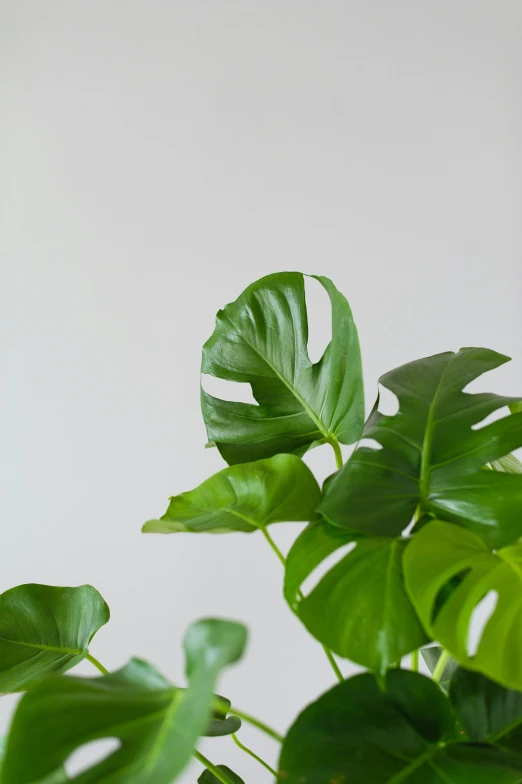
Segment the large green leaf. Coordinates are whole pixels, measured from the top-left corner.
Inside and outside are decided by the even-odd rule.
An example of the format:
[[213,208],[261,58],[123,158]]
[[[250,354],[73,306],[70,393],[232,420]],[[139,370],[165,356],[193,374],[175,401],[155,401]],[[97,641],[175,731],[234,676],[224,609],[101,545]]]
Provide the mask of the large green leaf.
[[377,441],[383,449],[360,447],[329,484],[320,510],[330,522],[373,535],[399,535],[409,524],[418,505],[424,511],[462,525],[478,533],[495,548],[511,542],[522,536],[522,476],[481,470],[485,463],[498,460],[522,444],[522,413],[513,414],[477,429],[472,428],[495,411],[518,399],[487,394],[469,394],[462,391],[466,385],[485,372],[503,364],[509,359],[488,349],[465,348],[456,353],[445,353],[412,362],[388,373],[380,379],[381,384],[396,394],[401,406],[396,416],[383,416],[375,407],[365,427],[364,436]]
[[385,689],[381,689],[374,677],[369,674],[359,675],[341,683],[307,708],[297,719],[285,739],[279,765],[281,778],[288,784],[324,784],[356,782],[371,784],[509,784],[515,784],[522,779],[522,759],[492,746],[460,742],[454,732],[455,720],[448,701],[436,684],[420,674],[393,669],[386,676]]
[[89,585],[71,588],[29,584],[13,588],[0,595],[0,692],[14,692],[26,689],[51,673],[64,671],[74,666],[87,655],[89,643],[94,635],[109,619],[109,609],[100,594]]
[[348,303],[328,278],[314,276],[328,293],[332,308],[332,339],[319,362],[312,365],[307,354],[308,326],[303,273],[287,272],[267,276],[249,286],[237,300],[218,312],[214,332],[203,348],[202,372],[225,380],[249,383],[258,405],[220,400],[202,390],[202,409],[209,440],[214,441],[228,464],[247,462],[283,452],[301,455],[313,446],[336,439],[345,444],[354,443],[360,436],[364,418],[363,386],[358,338]]
[[[46,776],[45,779],[41,779],[37,782],[32,782],[32,784],[65,784],[70,781],[63,768],[58,770],[49,776]],[[2,765],[5,753],[6,739],[4,738],[0,738],[0,784],[4,781],[2,775]]]
[[458,667],[453,675],[450,690],[450,698],[461,725],[469,740],[479,743],[494,742],[504,748],[522,754],[522,692],[508,689],[478,673]]
[[276,522],[297,521],[309,521],[317,516],[315,511],[321,496],[319,487],[312,473],[299,457],[282,453],[271,458],[226,468],[205,481],[195,489],[172,498],[166,513],[158,520],[148,521],[143,528],[144,533],[174,533],[182,531],[216,533],[235,531],[251,532]]
[[246,628],[239,623],[209,619],[197,623],[189,628],[184,644],[187,660],[186,668],[189,685],[187,689],[174,688],[150,664],[134,659],[120,671],[103,677],[81,678],[66,676],[51,676],[36,686],[23,697],[15,714],[7,744],[2,784],[28,784],[53,772],[66,761],[74,750],[91,741],[102,738],[117,738],[121,746],[106,758],[72,780],[80,784],[112,784],[118,781],[127,784],[169,784],[174,781],[189,760],[198,737],[204,733],[210,719],[214,684],[222,668],[236,661],[242,653],[246,639]]
[[[522,690],[522,544],[513,545],[494,552],[490,551],[481,538],[462,528],[438,520],[427,525],[413,538],[404,555],[404,569],[407,590],[428,633],[445,647],[460,664],[469,669],[478,670],[508,687]],[[497,604],[483,630],[476,654],[468,655],[468,633],[472,614],[476,606],[491,590],[498,594]],[[457,576],[461,578],[455,588],[447,594],[441,607],[438,599],[449,582]]]
[[324,523],[319,523],[307,527],[297,539],[288,555],[285,578],[285,598],[312,634],[336,653],[375,671],[383,671],[408,653],[424,644],[427,639],[404,587],[402,571],[402,555],[408,540],[397,538],[359,538],[352,550],[324,576],[308,596],[302,596],[301,587],[306,579],[328,556],[355,540],[347,532]]

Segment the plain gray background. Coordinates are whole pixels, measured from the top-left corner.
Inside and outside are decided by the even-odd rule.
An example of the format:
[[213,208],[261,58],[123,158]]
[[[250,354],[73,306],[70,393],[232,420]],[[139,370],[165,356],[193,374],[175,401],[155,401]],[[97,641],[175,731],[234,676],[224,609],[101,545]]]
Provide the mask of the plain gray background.
[[[2,521],[0,591],[25,582],[96,585],[111,606],[112,618],[91,649],[111,669],[134,655],[146,657],[172,678],[182,680],[181,637],[190,621],[208,614],[247,620],[252,631],[247,658],[223,678],[219,690],[283,731],[301,707],[333,682],[325,658],[281,600],[281,566],[257,535],[142,537],[141,522],[164,511],[169,495],[191,488],[222,466],[216,450],[206,450],[198,398],[200,347],[212,331],[215,312],[255,278],[276,270],[293,269],[329,275],[350,300],[360,330],[369,408],[379,374],[414,358],[467,345],[486,345],[516,358],[483,386],[514,394],[522,392],[521,332],[522,4],[519,0],[257,0],[102,0],[3,0],[1,7],[1,373]],[[201,746],[215,762],[228,762],[251,784],[270,778],[225,738]],[[321,479],[334,469],[333,453],[325,446],[307,458]],[[246,727],[242,737],[273,763],[276,744]],[[328,338],[329,311],[313,308],[318,344]],[[281,526],[274,535],[286,549],[300,526]],[[15,698],[0,699],[0,731],[5,729]],[[181,777],[186,783],[195,781],[198,765]]]

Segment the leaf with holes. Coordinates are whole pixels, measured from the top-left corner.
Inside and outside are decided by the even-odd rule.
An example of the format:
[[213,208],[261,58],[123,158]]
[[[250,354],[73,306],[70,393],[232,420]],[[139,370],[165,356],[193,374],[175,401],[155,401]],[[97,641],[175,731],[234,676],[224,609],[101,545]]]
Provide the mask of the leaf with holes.
[[358,782],[370,784],[468,784],[517,784],[522,777],[522,758],[493,746],[467,743],[455,734],[455,717],[448,700],[435,683],[420,674],[393,669],[386,676],[384,687],[380,687],[374,676],[367,674],[355,676],[338,685],[304,710],[289,731],[283,746],[279,765],[280,777],[288,784],[300,784],[304,781],[319,784]]
[[[31,784],[65,784],[70,781],[64,769],[63,768],[56,771],[56,772],[36,782],[31,782]],[[2,776],[2,765],[5,751],[6,739],[4,738],[0,738],[0,784],[2,784],[3,779]]]
[[290,272],[269,275],[249,286],[237,300],[218,312],[214,332],[203,348],[202,373],[233,382],[250,383],[257,405],[221,400],[202,390],[202,410],[209,440],[215,442],[228,464],[247,462],[281,453],[303,454],[313,446],[336,439],[343,444],[353,443],[360,437],[364,419],[362,372],[358,337],[348,302],[328,278],[314,276],[328,293],[332,308],[332,339],[319,362],[312,364],[307,353],[308,327],[303,273]]
[[[480,537],[462,528],[441,521],[432,521],[413,538],[404,555],[404,570],[407,589],[420,618],[431,637],[439,641],[463,667],[480,672],[510,688],[522,690],[522,543],[491,552]],[[468,655],[468,640],[471,617],[476,607],[492,591],[498,595],[497,605],[484,628],[475,655]],[[448,583],[459,576],[458,584],[446,596],[442,604],[438,600]]]
[[[345,531],[323,523],[307,526],[291,548],[287,561],[285,579],[285,597],[311,634],[338,654],[375,671],[384,671],[406,654],[428,641],[404,587],[402,568],[402,555],[408,543],[405,538],[354,538]],[[340,548],[344,549],[351,544],[355,547],[327,572],[309,594],[303,596],[302,590],[304,582],[330,556]]]
[[100,594],[90,585],[69,588],[32,584],[14,587],[0,595],[0,692],[14,692],[26,689],[51,673],[64,671],[74,666],[88,654],[88,646],[95,633],[109,620],[109,609]]
[[398,535],[408,526],[417,507],[424,511],[464,526],[481,535],[493,547],[503,546],[522,536],[522,476],[481,470],[486,463],[498,460],[522,444],[522,412],[510,415],[478,429],[472,428],[494,412],[518,399],[483,393],[469,394],[462,391],[465,386],[485,372],[504,364],[509,358],[487,349],[465,348],[456,353],[448,352],[412,362],[388,373],[379,380],[381,384],[397,395],[401,406],[395,416],[383,416],[375,407],[364,429],[364,436],[378,442],[383,449],[359,448],[329,484],[319,511],[331,522],[372,535]]
[[[244,781],[235,773],[225,765],[216,765],[218,770],[227,777],[231,784],[244,784]],[[221,784],[221,780],[212,772],[206,768],[197,780],[199,784]]]
[[78,748],[95,739],[116,738],[121,742],[118,749],[73,780],[85,784],[124,781],[128,784],[169,784],[176,779],[189,760],[198,738],[204,733],[210,719],[214,684],[221,670],[241,657],[246,641],[246,630],[242,624],[209,618],[192,625],[185,636],[186,669],[189,686],[186,690],[173,687],[148,663],[135,659],[120,671],[103,677],[81,678],[66,676],[51,676],[36,686],[23,697],[14,716],[6,748],[2,784],[28,784],[54,772]]
[[208,479],[195,489],[172,498],[166,513],[160,519],[147,522],[142,529],[146,533],[175,533],[180,531],[218,533],[233,531],[252,532],[275,522],[310,521],[317,517],[315,510],[321,497],[320,488],[311,472],[298,456],[285,454],[250,463],[228,467]]

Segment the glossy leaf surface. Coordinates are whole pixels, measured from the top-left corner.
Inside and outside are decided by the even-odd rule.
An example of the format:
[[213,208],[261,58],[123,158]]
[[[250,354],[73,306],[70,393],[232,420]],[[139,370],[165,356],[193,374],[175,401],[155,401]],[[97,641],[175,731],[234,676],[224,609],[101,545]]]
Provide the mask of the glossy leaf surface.
[[281,454],[268,459],[229,467],[212,476],[195,489],[172,498],[166,513],[160,520],[151,520],[143,526],[144,533],[174,533],[182,531],[216,533],[235,531],[251,532],[275,522],[296,521],[308,521],[314,519],[321,494],[318,484],[308,467],[295,455]]
[[93,636],[109,619],[109,609],[100,594],[90,585],[68,588],[29,584],[13,588],[0,595],[0,692],[14,692],[26,689],[51,673],[64,671],[74,666],[83,659],[88,652],[88,646]]
[[522,756],[522,692],[508,689],[478,673],[461,668],[457,668],[451,681],[450,698],[464,731],[470,740],[478,743],[495,742],[504,748],[512,750]]
[[279,765],[281,777],[288,784],[330,784],[334,782],[362,782],[369,784],[480,784],[516,784],[522,778],[522,759],[492,746],[480,746],[458,741],[454,734],[455,720],[448,701],[435,683],[420,674],[393,669],[386,675],[385,690],[381,689],[372,675],[364,674],[349,679],[325,694],[303,712],[291,728],[284,743]]
[[64,763],[74,750],[97,738],[117,738],[121,746],[106,758],[75,778],[80,784],[124,782],[128,784],[171,784],[190,759],[195,744],[209,723],[215,681],[221,669],[239,658],[245,646],[246,630],[241,624],[210,619],[196,623],[190,627],[185,638],[186,668],[189,685],[186,690],[172,687],[149,663],[134,659],[120,671],[103,677],[81,678],[66,676],[51,676],[36,686],[21,700],[13,721],[7,745],[2,784],[28,784],[51,773]]
[[334,438],[345,444],[354,443],[360,436],[364,419],[364,405],[360,353],[357,333],[348,303],[328,278],[315,277],[327,292],[332,305],[332,339],[319,362],[312,365],[307,354],[308,326],[303,273],[289,272],[270,275],[250,285],[240,296],[217,314],[215,331],[203,348],[202,373],[230,381],[250,383],[257,405],[221,400],[202,390],[202,409],[209,441],[215,442],[228,464],[247,462],[281,453],[303,454],[311,447]]
[[448,352],[409,363],[383,376],[379,382],[397,395],[400,407],[396,416],[385,416],[375,408],[364,429],[364,437],[378,441],[383,449],[359,448],[329,484],[320,511],[333,523],[373,535],[399,535],[409,524],[418,505],[424,511],[462,525],[479,534],[492,546],[496,547],[511,543],[522,535],[522,476],[481,470],[486,463],[500,459],[522,444],[522,413],[517,413],[478,428],[473,428],[492,413],[518,399],[484,393],[470,394],[462,391],[465,386],[485,372],[504,364],[509,358],[487,349],[465,348],[456,353]]
[[[477,670],[511,688],[522,689],[522,545],[518,544],[504,548],[495,553],[490,551],[482,539],[471,532],[445,522],[433,521],[414,536],[404,555],[404,568],[407,590],[428,633],[442,644],[460,664],[469,669]],[[473,656],[468,655],[468,631],[474,609],[490,591],[496,592],[498,599],[494,611],[484,627],[477,651]],[[441,607],[437,605],[437,599],[449,581],[458,576],[462,579],[449,594]]]
[[297,539],[288,555],[285,579],[285,598],[312,634],[336,653],[375,671],[380,671],[389,667],[404,655],[424,644],[427,639],[404,587],[402,571],[402,555],[407,543],[407,539],[361,538],[355,542],[355,547],[325,574],[308,595],[302,596],[301,587],[308,576],[329,556],[341,547],[348,545],[354,539],[347,532],[324,523],[319,523],[307,527]]
[[[222,784],[221,780],[216,777],[214,773],[206,769],[198,778],[197,780],[199,784]],[[231,783],[232,784],[244,784],[244,780],[225,765],[218,765],[217,768],[223,773],[224,773]]]

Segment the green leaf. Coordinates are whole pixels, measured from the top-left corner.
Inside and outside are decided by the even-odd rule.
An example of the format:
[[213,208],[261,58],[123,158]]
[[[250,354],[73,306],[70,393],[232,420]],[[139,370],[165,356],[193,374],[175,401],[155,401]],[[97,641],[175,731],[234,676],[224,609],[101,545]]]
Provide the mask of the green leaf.
[[[30,784],[65,784],[70,781],[64,769],[61,768],[49,776],[46,776],[45,779],[41,779],[37,782],[33,782]],[[0,738],[0,784],[4,781],[2,775],[2,765],[5,752],[6,738]]]
[[522,778],[522,759],[491,746],[481,746],[455,741],[453,736],[455,721],[448,700],[434,682],[416,673],[392,669],[386,676],[385,689],[380,688],[375,678],[369,674],[358,675],[338,685],[303,711],[290,730],[284,743],[279,766],[281,778],[288,784],[299,784],[304,781],[314,784],[361,782],[368,784],[483,784],[516,784]]
[[213,710],[211,720],[209,725],[204,733],[205,736],[214,737],[219,737],[235,733],[240,729],[242,722],[238,717],[228,715],[229,711],[231,707],[231,703],[228,699],[218,695],[214,695]]
[[[420,652],[432,675],[444,649],[440,646],[436,645],[432,645],[432,646],[420,648]],[[439,685],[447,692],[449,691],[450,683],[454,673],[458,668],[457,662],[450,657],[446,664],[439,680]]]
[[208,726],[215,682],[221,670],[241,657],[246,641],[246,628],[239,623],[209,619],[191,625],[185,638],[186,669],[189,685],[187,689],[174,688],[148,663],[134,659],[120,671],[102,677],[86,678],[53,675],[36,686],[22,698],[14,717],[7,745],[2,784],[30,784],[54,771],[65,762],[74,750],[95,739],[116,738],[122,743],[115,752],[74,779],[82,784],[107,784],[122,780],[127,784],[168,784],[175,780],[190,758],[196,742]]
[[[221,781],[209,769],[205,769],[197,780],[199,784],[221,784]],[[223,773],[224,773],[233,784],[244,784],[243,780],[229,768],[225,765],[217,765],[216,767]]]
[[479,743],[494,742],[503,748],[521,753],[522,747],[522,692],[508,689],[478,673],[458,667],[453,675],[450,692],[450,699],[461,724],[469,740]]
[[267,276],[249,286],[237,300],[218,312],[214,332],[203,348],[202,373],[230,381],[250,383],[257,405],[226,401],[216,398],[202,390],[202,410],[209,441],[214,441],[228,464],[248,462],[283,452],[301,455],[313,446],[336,439],[345,444],[354,443],[361,434],[364,418],[363,384],[358,336],[347,301],[328,278],[314,276],[328,293],[332,307],[332,339],[319,362],[312,365],[307,354],[308,326],[303,273],[287,272]]
[[519,399],[486,394],[469,394],[462,391],[465,386],[485,372],[504,364],[509,359],[488,349],[465,348],[456,353],[449,352],[409,363],[383,376],[379,382],[397,395],[401,407],[395,416],[382,416],[375,407],[364,429],[364,437],[376,440],[383,449],[359,448],[329,484],[319,510],[330,522],[368,534],[383,536],[399,535],[409,524],[418,505],[423,511],[462,525],[479,534],[493,547],[503,546],[522,536],[522,476],[480,470],[487,463],[498,460],[522,444],[522,413],[517,413],[476,429],[472,428],[498,409]]
[[100,594],[89,585],[71,588],[29,584],[13,588],[0,595],[0,692],[14,692],[26,689],[51,673],[62,672],[74,666],[88,654],[88,646],[94,635],[109,619],[109,609]]
[[275,522],[300,521],[309,521],[317,516],[315,511],[321,496],[319,487],[312,473],[299,457],[283,454],[267,459],[226,468],[209,478],[195,489],[172,498],[167,511],[160,520],[151,520],[143,526],[144,533],[174,533],[182,531],[216,533],[235,531],[251,532]]
[[[510,688],[522,690],[522,544],[513,545],[492,553],[480,537],[464,529],[444,522],[434,521],[421,530],[412,540],[405,553],[404,564],[406,586],[423,624],[429,634],[441,643],[461,665],[469,669],[480,671]],[[475,655],[469,656],[467,651],[468,631],[473,610],[490,591],[498,592],[498,600],[494,611],[485,626]],[[458,584],[448,595],[442,606],[437,605],[438,597],[448,583],[457,576],[461,578]]]
[[[402,571],[402,554],[407,544],[407,539],[361,538],[354,542],[354,536],[327,524],[318,523],[307,527],[297,539],[288,555],[285,578],[285,597],[312,635],[339,655],[375,671],[383,671],[406,654],[424,644],[427,639],[404,587]],[[323,577],[309,595],[303,596],[301,587],[308,576],[332,553],[352,542],[356,546]]]

